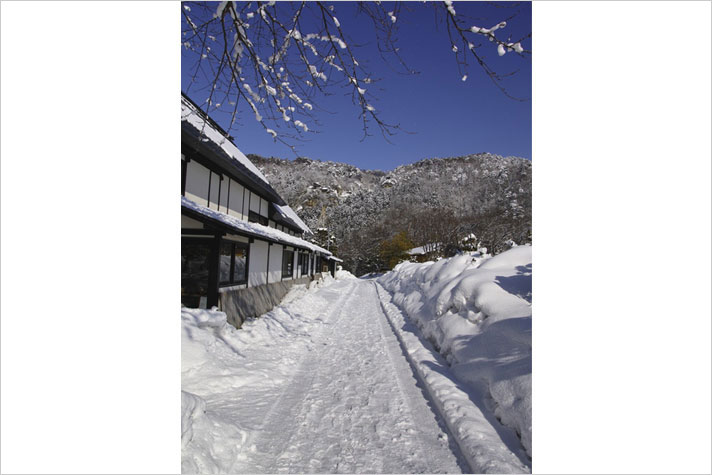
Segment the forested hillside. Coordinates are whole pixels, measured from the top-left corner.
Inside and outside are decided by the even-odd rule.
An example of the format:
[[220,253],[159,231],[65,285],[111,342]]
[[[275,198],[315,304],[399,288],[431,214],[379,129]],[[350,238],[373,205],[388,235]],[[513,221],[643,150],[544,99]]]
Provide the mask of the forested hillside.
[[[425,246],[435,254],[447,256],[466,245],[483,245],[494,254],[506,249],[510,240],[518,243],[531,242],[531,162],[524,159],[483,153],[452,158],[434,158],[399,167],[392,171],[363,170],[347,164],[303,158],[289,160],[248,155],[267,177],[270,182],[315,232],[318,242],[334,251],[343,259],[345,268],[358,275],[388,267],[394,253],[405,247]],[[462,243],[463,239],[474,233],[479,242]]]

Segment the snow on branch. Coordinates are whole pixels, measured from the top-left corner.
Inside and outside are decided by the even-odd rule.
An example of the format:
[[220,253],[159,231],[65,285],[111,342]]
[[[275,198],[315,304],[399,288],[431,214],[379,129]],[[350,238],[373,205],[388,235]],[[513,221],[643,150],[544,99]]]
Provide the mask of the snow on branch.
[[[183,20],[182,39],[184,63],[190,65],[191,83],[185,90],[197,100],[207,104],[209,114],[230,114],[230,127],[240,126],[251,115],[271,137],[295,150],[294,144],[320,128],[315,113],[321,109],[318,105],[319,98],[344,88],[350,91],[353,104],[359,111],[365,138],[374,126],[386,139],[398,130],[398,126],[388,123],[382,119],[366,86],[377,79],[356,60],[356,45],[350,41],[342,21],[337,18],[338,5],[321,2],[248,2],[222,1],[218,2],[183,2],[181,9]],[[520,55],[526,53],[520,41],[500,40],[495,33],[506,27],[506,19],[489,28],[467,25],[461,15],[457,13],[451,0],[438,5],[445,10],[451,48],[460,66],[468,66],[464,54],[470,53],[496,84],[502,78],[486,64],[477,50],[475,37],[486,38],[495,43],[500,56],[510,51]],[[387,7],[379,2],[358,2],[357,8],[373,25],[379,52],[394,66],[399,66],[409,73],[413,73],[401,58],[396,41],[396,25],[401,24],[401,1]],[[461,70],[462,81],[468,74]]]
[[[530,37],[531,33],[513,42],[510,37],[506,41],[499,38],[495,32],[503,29],[507,26],[507,22],[516,16],[516,13],[488,28],[477,26],[467,26],[467,19],[457,14],[451,0],[445,0],[443,3],[447,10],[447,29],[453,52],[455,53],[462,81],[466,81],[468,76],[467,72],[469,65],[469,54],[501,92],[511,99],[522,101],[527,99],[512,96],[504,86],[502,80],[506,77],[515,73],[502,74],[497,72],[484,58],[481,52],[477,51],[483,46],[476,43],[478,37],[484,37],[495,46],[498,56],[503,56],[509,51],[514,52],[521,56],[530,55],[531,51],[525,50],[521,44],[523,40]],[[461,51],[455,43],[460,43],[464,46]]]

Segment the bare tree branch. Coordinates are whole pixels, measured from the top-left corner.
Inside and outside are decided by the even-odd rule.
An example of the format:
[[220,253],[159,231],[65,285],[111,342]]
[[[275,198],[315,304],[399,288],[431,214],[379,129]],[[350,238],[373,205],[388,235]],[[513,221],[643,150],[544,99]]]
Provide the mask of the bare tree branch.
[[[315,111],[329,112],[320,106],[317,99],[331,95],[338,89],[348,89],[353,105],[358,108],[363,131],[363,139],[372,135],[372,127],[378,128],[385,140],[401,130],[398,124],[388,123],[373,103],[377,98],[370,89],[378,79],[357,59],[356,49],[361,46],[351,41],[336,15],[337,3],[256,1],[248,2],[223,1],[219,2],[182,2],[183,31],[182,38],[184,67],[191,77],[186,92],[195,84],[199,91],[208,91],[204,107],[209,114],[228,114],[230,119],[229,130],[244,123],[251,113],[267,134],[296,152],[295,143],[316,132],[319,125]],[[502,55],[510,51],[525,58],[531,53],[520,45],[530,34],[516,41],[500,39],[497,35],[517,12],[489,28],[469,25],[467,17],[457,14],[451,1],[432,3],[436,13],[441,10],[458,69],[464,82],[467,78],[470,57],[501,92],[512,99],[519,100],[508,92],[501,81],[517,72],[499,73],[483,57],[484,46],[476,43],[479,38],[492,44],[491,51]],[[370,18],[374,29],[378,51],[387,64],[396,65],[404,74],[414,74],[400,55],[397,43],[397,26],[404,7],[397,1],[390,12],[383,3],[377,2],[358,2],[358,14]]]

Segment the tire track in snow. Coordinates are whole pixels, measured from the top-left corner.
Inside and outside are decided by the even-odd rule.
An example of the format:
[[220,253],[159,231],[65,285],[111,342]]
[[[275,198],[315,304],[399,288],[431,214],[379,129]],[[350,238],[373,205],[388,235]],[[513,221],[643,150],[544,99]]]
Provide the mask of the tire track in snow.
[[[428,427],[432,427],[432,422],[428,420],[428,412],[416,407],[416,403],[421,405],[425,403],[442,434],[435,436],[441,441],[448,444],[449,448],[456,456],[459,464],[465,473],[469,473],[471,470],[454,440],[441,416],[438,412],[427,394],[417,373],[406,356],[405,351],[392,326],[381,306],[377,290],[374,281],[372,290],[379,303],[373,302],[378,306],[380,335],[388,351],[388,358],[396,378],[396,382],[401,392],[408,395],[406,400],[415,420],[416,425],[419,429],[418,434],[419,442],[425,453],[428,449],[425,435],[422,431]],[[437,467],[431,467],[428,473],[436,473]],[[414,380],[416,385],[411,384]]]
[[[354,285],[346,301],[338,305],[337,318],[332,321],[328,331],[322,331],[316,348],[326,347],[324,353],[316,351],[305,360],[300,368],[309,379],[309,384],[297,384],[297,389],[287,400],[298,400],[296,404],[291,405],[283,401],[284,407],[281,412],[295,420],[296,430],[290,433],[287,439],[282,439],[277,450],[273,452],[275,460],[268,468],[268,473],[321,472],[341,473],[354,471],[347,469],[358,463],[354,447],[347,432],[354,422],[351,413],[356,399],[349,390],[352,377],[357,375],[344,375],[342,363],[352,355],[344,354],[340,343],[345,335],[342,327],[338,326],[345,316],[354,311],[363,300],[358,292],[361,287],[358,281],[354,281]],[[322,445],[304,466],[306,453],[314,449],[310,446],[317,439]],[[330,419],[331,424],[324,427],[324,419]],[[336,461],[334,466],[324,467],[330,461]],[[289,419],[276,419],[282,421]]]
[[[461,468],[438,424],[437,417],[428,406],[407,362],[401,353],[395,335],[382,333],[385,316],[382,312],[375,289],[370,283],[361,281],[353,292],[357,298],[344,318],[342,325],[334,327],[325,340],[327,347],[326,358],[317,363],[318,380],[310,395],[316,403],[309,408],[305,423],[294,437],[297,441],[304,440],[316,433],[328,432],[330,428],[339,429],[339,437],[325,437],[330,440],[326,451],[317,451],[309,466],[288,464],[280,466],[278,471],[341,472],[413,472],[417,473],[460,472]],[[289,447],[297,458],[309,452],[310,447],[298,444]],[[325,465],[323,460],[337,460],[335,465]]]
[[450,372],[444,358],[432,349],[413,324],[409,323],[401,311],[392,301],[390,294],[376,282],[374,282],[382,310],[398,339],[411,366],[417,373],[421,382],[431,396],[431,400],[455,437],[473,472],[480,473],[530,473],[531,471],[506,445],[481,409],[476,405]]
[[246,445],[253,448],[244,453],[232,468],[232,472],[292,473],[296,472],[359,473],[454,473],[462,471],[464,466],[450,447],[435,413],[429,405],[400,348],[396,336],[387,328],[376,290],[371,282],[355,280],[338,289],[344,294],[320,312],[327,324],[311,338],[314,344],[308,353],[304,353],[297,369],[269,410],[260,429],[250,437]]
[[[264,435],[270,435],[265,429],[278,425],[280,421],[288,420],[292,415],[292,411],[304,402],[304,396],[313,383],[315,373],[308,370],[312,365],[313,356],[311,348],[307,348],[307,352],[302,355],[299,365],[293,376],[284,386],[280,394],[265,413],[263,424],[258,431],[251,432],[243,446],[252,454],[252,464],[251,471],[257,468],[266,473],[276,473],[271,466],[275,451],[281,452],[280,447],[289,442],[284,440],[264,441]],[[337,319],[328,323],[332,328],[342,317],[344,311],[347,307],[346,302],[354,296],[355,284],[335,302],[322,311],[323,315],[328,315],[332,313],[332,309],[336,309]],[[250,454],[241,453],[231,469],[231,473],[245,473],[239,467],[250,458]],[[322,334],[329,326],[321,325],[319,335],[312,335],[312,342]],[[309,385],[295,383],[300,380],[309,379]],[[303,391],[292,391],[296,387]],[[259,450],[266,444],[265,450]]]

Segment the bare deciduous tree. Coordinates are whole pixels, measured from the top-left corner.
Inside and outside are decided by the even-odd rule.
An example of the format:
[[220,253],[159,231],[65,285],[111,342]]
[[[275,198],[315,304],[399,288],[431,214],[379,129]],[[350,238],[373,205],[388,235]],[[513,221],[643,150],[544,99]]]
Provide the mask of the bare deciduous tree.
[[[357,55],[358,45],[352,42],[337,16],[338,2],[245,2],[224,1],[218,2],[182,2],[183,27],[182,36],[184,69],[190,71],[191,84],[208,91],[203,107],[209,115],[229,114],[229,131],[244,118],[239,115],[249,112],[274,139],[292,148],[305,134],[319,126],[315,113],[319,98],[332,93],[337,88],[348,88],[354,105],[360,112],[364,136],[370,135],[374,126],[386,139],[398,129],[398,125],[386,122],[373,104],[371,85],[378,79],[358,61]],[[485,58],[510,52],[526,58],[529,53],[521,44],[530,34],[517,39],[502,39],[501,34],[512,14],[490,27],[474,25],[474,21],[457,12],[452,1],[430,3],[437,18],[444,22],[462,79],[466,81],[470,65],[477,65],[501,91],[511,97],[501,82],[509,73],[498,73]],[[372,25],[378,50],[386,61],[410,72],[400,56],[396,38],[399,16],[403,8],[415,8],[399,2],[391,3],[392,9],[380,2],[357,2],[358,14],[365,16]]]

